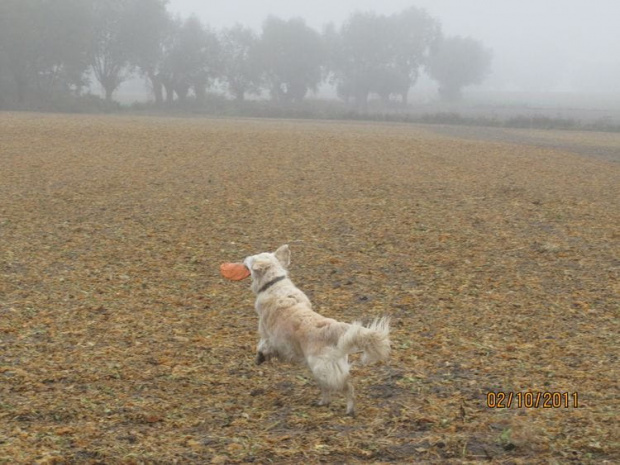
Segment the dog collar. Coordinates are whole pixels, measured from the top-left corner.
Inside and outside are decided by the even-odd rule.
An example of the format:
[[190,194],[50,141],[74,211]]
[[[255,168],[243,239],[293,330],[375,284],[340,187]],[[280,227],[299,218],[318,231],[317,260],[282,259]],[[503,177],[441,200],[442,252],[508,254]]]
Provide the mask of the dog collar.
[[284,275],[275,278],[265,284],[258,290],[257,294],[262,293],[275,284],[280,281],[287,278],[288,277]]

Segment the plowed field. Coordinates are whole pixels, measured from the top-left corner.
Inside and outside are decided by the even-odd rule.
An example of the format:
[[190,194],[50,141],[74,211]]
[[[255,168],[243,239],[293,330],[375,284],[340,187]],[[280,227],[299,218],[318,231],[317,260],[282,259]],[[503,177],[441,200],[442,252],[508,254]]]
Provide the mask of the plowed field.
[[[580,155],[561,148],[446,136],[418,126],[290,121],[74,116],[0,113],[0,463],[422,463],[618,463],[620,459],[619,313],[620,221],[620,163]],[[388,364],[354,368],[358,417],[344,417],[344,398],[337,398],[330,407],[315,407],[320,392],[305,369],[275,362],[254,366],[257,323],[248,282],[227,282],[218,275],[219,264],[289,243],[292,253],[291,277],[324,315],[347,321],[391,315],[393,352]],[[620,135],[604,135],[605,150],[620,150]]]

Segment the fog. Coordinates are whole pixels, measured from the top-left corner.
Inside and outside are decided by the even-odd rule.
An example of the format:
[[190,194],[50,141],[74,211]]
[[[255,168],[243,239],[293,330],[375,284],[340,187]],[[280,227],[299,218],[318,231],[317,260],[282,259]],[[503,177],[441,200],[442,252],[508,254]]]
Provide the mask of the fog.
[[[250,0],[169,0],[169,10],[185,16],[194,13],[206,23],[218,28],[240,23],[259,30],[264,19],[270,14],[285,18],[302,17],[313,27],[319,30],[328,22],[340,24],[353,12],[369,10],[386,14],[396,13],[412,5],[424,9],[441,22],[444,35],[470,36],[479,40],[493,51],[493,62],[491,74],[478,89],[495,91],[620,93],[620,3],[616,0],[404,0],[313,0],[266,0],[258,2]],[[430,86],[430,83],[420,82],[418,87]]]
[[620,14],[619,0],[349,0],[266,0],[261,2],[246,0],[0,0],[0,110],[115,111],[132,105],[135,109],[182,110],[269,115],[306,111],[315,116],[355,114],[469,112],[473,117],[531,115],[533,109],[546,117],[582,119],[593,121],[620,121],[620,28],[616,24]]

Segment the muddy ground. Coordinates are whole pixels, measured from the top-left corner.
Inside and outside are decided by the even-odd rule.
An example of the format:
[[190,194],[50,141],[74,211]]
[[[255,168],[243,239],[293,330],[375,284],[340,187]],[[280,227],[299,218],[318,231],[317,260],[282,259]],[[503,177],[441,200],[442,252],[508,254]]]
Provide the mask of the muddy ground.
[[[620,152],[620,135],[521,131],[522,140],[481,138],[419,126],[328,122],[49,115],[0,112],[0,463],[616,463],[620,461],[618,341],[620,165],[608,157],[594,157],[566,147],[569,139],[613,153]],[[224,281],[218,274],[219,264],[285,244],[292,249],[291,279],[311,297],[318,312],[345,321],[391,315],[393,353],[388,364],[353,368],[359,415],[346,418],[342,397],[328,407],[315,407],[319,392],[305,368],[276,363],[254,366],[257,323],[248,283]]]

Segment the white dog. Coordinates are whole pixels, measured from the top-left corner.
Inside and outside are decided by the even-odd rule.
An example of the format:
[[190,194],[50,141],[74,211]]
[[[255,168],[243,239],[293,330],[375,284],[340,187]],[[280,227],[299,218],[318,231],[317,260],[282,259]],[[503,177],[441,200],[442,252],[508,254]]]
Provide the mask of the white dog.
[[252,280],[251,289],[256,295],[255,308],[259,317],[259,329],[260,341],[258,345],[256,363],[260,364],[273,357],[287,361],[307,364],[319,385],[322,393],[319,405],[329,404],[332,392],[345,392],[347,401],[346,414],[355,415],[354,389],[349,378],[348,353],[363,352],[361,363],[370,363],[386,360],[390,352],[389,329],[389,317],[378,318],[366,328],[357,322],[350,324],[324,317],[312,310],[311,303],[305,294],[294,285],[288,277],[287,269],[290,263],[290,250],[285,244],[274,253],[263,253],[245,258],[243,263],[251,273]]

